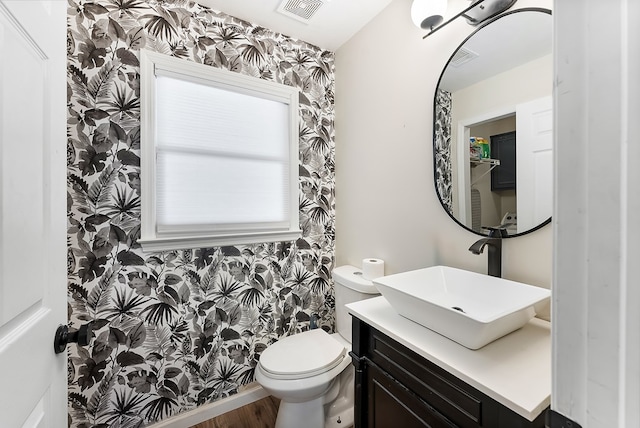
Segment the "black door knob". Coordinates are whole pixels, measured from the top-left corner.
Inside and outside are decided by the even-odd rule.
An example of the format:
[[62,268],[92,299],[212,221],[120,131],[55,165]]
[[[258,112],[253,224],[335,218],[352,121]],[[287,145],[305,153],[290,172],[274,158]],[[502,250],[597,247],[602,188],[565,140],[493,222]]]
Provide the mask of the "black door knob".
[[68,343],[77,343],[81,346],[87,346],[90,342],[92,334],[92,323],[83,324],[77,331],[70,332],[67,325],[61,325],[57,328],[54,340],[54,349],[56,354],[64,352]]

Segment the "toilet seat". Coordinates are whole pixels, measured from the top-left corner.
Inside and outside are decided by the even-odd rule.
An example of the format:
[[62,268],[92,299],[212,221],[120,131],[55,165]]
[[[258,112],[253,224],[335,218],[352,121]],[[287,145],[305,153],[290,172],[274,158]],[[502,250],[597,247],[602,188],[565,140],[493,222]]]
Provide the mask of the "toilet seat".
[[270,346],[261,353],[259,363],[265,375],[274,379],[301,379],[315,376],[328,371],[339,365],[347,355],[347,351],[343,345],[322,329],[314,329],[284,338]]

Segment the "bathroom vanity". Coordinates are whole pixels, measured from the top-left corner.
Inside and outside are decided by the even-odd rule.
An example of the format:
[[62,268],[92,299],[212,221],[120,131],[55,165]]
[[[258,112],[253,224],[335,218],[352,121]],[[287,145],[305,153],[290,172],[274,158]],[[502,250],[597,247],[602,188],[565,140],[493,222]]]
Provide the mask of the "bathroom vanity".
[[551,370],[550,325],[546,321],[534,319],[520,329],[478,350],[471,350],[397,314],[383,296],[346,305],[353,318],[352,360],[356,369],[355,412],[355,428],[392,427],[434,427],[543,428],[546,410],[550,405]]

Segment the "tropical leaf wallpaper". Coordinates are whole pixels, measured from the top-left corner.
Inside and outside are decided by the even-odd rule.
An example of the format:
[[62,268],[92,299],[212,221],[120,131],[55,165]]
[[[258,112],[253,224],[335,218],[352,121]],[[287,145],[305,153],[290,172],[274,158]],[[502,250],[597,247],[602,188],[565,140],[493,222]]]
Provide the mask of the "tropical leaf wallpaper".
[[442,203],[448,212],[452,213],[452,178],[451,155],[451,110],[452,98],[451,93],[438,88],[436,95],[434,114],[435,118],[434,123],[434,157],[435,163],[434,167],[437,192]]
[[[92,321],[94,339],[89,347],[70,346],[68,372],[69,394],[69,427],[143,427],[170,416],[234,394],[254,380],[254,370],[261,352],[279,338],[308,329],[312,318],[327,331],[334,326],[333,286],[330,274],[334,261],[334,54],[188,1],[98,0],[69,0],[68,17],[68,303],[70,324],[73,328]],[[142,48],[300,88],[300,126],[299,206],[303,237],[298,241],[150,253],[144,253],[137,242],[140,232],[140,133],[139,52]]]

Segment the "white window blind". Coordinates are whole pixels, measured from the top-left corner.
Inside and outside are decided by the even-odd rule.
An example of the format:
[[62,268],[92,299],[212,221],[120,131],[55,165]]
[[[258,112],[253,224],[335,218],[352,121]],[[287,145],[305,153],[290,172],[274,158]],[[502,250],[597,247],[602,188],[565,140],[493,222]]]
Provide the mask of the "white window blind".
[[[142,173],[143,185],[143,228],[142,245],[153,249],[184,248],[209,242],[213,245],[223,245],[291,239],[299,234],[297,207],[297,92],[292,88],[173,58],[146,52],[143,56],[150,61],[143,72],[142,106],[146,108],[143,117],[152,123],[144,128]],[[145,187],[145,159],[150,169]],[[145,104],[145,94],[153,104]]]

